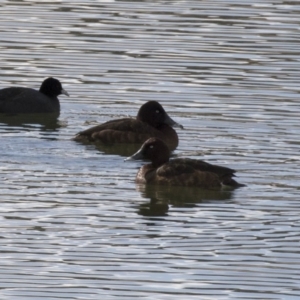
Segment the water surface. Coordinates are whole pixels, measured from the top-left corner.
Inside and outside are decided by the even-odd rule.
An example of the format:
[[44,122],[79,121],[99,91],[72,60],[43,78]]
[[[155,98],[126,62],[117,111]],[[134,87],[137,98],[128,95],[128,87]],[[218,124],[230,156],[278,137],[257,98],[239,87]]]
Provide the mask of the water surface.
[[[299,205],[299,84],[300,72],[299,51],[300,7],[297,1],[263,1],[255,4],[251,1],[114,1],[3,1],[1,5],[0,40],[1,62],[0,87],[18,85],[38,88],[45,77],[52,76],[59,78],[71,97],[61,96],[61,116],[53,123],[41,124],[33,120],[18,122],[3,120],[0,126],[0,174],[1,202],[0,219],[1,299],[160,299],[298,299],[300,295]],[[141,162],[123,162],[124,156],[116,155],[113,150],[74,142],[70,139],[79,131],[110,119],[136,115],[140,106],[147,100],[159,100],[173,119],[184,126],[184,130],[178,129],[180,145],[173,155],[204,159],[209,162],[231,167],[238,171],[238,180],[248,186],[232,192],[212,192],[188,189],[145,188],[134,183],[134,177]],[[168,203],[157,208],[156,204]]]

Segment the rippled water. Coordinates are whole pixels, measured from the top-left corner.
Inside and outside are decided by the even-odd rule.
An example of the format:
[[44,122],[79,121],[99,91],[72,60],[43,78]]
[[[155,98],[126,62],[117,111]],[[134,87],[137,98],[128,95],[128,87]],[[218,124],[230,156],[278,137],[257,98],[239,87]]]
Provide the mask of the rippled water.
[[[287,299],[298,299],[300,295],[299,212],[299,154],[300,110],[299,99],[300,69],[299,54],[300,6],[298,1],[263,0],[254,4],[250,1],[77,1],[2,1],[0,27],[1,74],[0,86],[20,85],[37,88],[46,76],[58,77],[72,97],[60,97],[62,110],[58,123],[42,125],[32,122],[21,123],[4,120],[0,123],[1,141],[0,145],[1,229],[0,251],[1,267],[1,299]],[[145,188],[134,183],[135,174],[142,162],[123,162],[124,157],[114,154],[114,150],[76,143],[70,139],[79,131],[113,118],[135,115],[141,104],[152,99],[160,101],[173,118],[184,126],[184,130],[178,129],[180,144],[174,155],[200,158],[237,169],[239,181],[248,185],[231,193],[210,192],[188,189]]]

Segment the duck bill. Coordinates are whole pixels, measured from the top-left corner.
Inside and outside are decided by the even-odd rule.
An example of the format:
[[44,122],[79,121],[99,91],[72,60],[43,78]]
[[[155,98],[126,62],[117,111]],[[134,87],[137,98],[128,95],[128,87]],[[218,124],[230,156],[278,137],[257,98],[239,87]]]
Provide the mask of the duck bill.
[[166,114],[166,116],[164,122],[166,124],[172,127],[178,127],[182,129],[184,129],[184,127],[180,124],[174,121],[170,116]]
[[132,156],[128,157],[125,159],[123,160],[125,161],[136,160],[140,160],[144,159],[144,156],[141,149],[139,150],[134,154]]
[[61,94],[63,94],[67,96],[69,96],[69,94],[66,90],[62,89],[61,92]]

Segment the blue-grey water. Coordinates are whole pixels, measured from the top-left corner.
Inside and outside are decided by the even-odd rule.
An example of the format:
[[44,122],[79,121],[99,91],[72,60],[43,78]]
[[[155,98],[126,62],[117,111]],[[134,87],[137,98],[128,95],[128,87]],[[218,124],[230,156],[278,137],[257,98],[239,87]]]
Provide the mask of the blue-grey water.
[[[273,299],[300,299],[300,195],[299,191],[300,75],[300,1],[265,0],[261,1],[106,1],[6,1],[0,3],[0,54],[1,60],[0,87],[23,86],[38,88],[43,79],[51,75],[59,79],[71,97],[60,96],[61,114],[56,124],[44,125],[30,121],[20,123],[6,120],[0,123],[0,187],[1,197],[0,220],[0,298],[4,300],[61,299]],[[124,157],[104,148],[81,144],[70,140],[79,131],[113,118],[135,116],[140,106],[148,100],[158,100],[173,119],[182,124],[186,129],[178,129],[180,144],[174,155],[201,159],[237,169],[239,181],[248,185],[231,193],[206,192],[195,189],[146,188],[135,184],[134,179],[138,168],[143,162],[123,162]],[[169,209],[153,210],[152,201],[169,202]]]

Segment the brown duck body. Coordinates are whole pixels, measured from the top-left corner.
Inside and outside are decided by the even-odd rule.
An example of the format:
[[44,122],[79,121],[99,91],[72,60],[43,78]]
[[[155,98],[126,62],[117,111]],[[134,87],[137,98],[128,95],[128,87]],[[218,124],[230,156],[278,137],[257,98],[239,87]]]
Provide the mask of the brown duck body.
[[197,187],[205,189],[219,189],[225,186],[228,186],[232,188],[243,186],[235,181],[233,178],[236,171],[230,168],[210,164],[200,160],[185,158],[181,158],[169,160],[170,154],[167,147],[162,141],[155,138],[151,138],[145,142],[140,150],[129,159],[134,159],[145,158],[151,160],[151,164],[148,164],[141,167],[137,174],[136,179],[137,184],[138,183],[175,186],[184,186]]
[[166,143],[170,150],[174,150],[178,145],[178,136],[175,130],[170,126],[181,126],[170,118],[159,103],[155,101],[149,101],[141,107],[136,118],[126,118],[108,121],[108,122],[93,127],[77,134],[74,140],[81,141],[99,142],[107,144],[119,143],[138,144],[142,144],[143,142],[151,137],[158,137]]
[[138,172],[136,179],[136,183],[147,183],[160,185],[187,186],[192,186],[207,189],[220,189],[223,185],[238,186],[238,183],[232,179],[236,171],[229,168],[222,167],[209,164],[200,160],[188,159],[173,159],[156,168],[151,164],[144,165]]
[[177,148],[179,142],[177,133],[173,128],[166,124],[163,124],[156,128],[146,123],[136,119],[130,118],[122,118],[124,119],[112,120],[107,122],[96,126],[81,132],[75,137],[75,140],[80,141],[101,142],[107,144],[120,143],[137,144],[141,144],[148,139],[152,137],[156,137],[159,138],[165,142],[172,151]]

